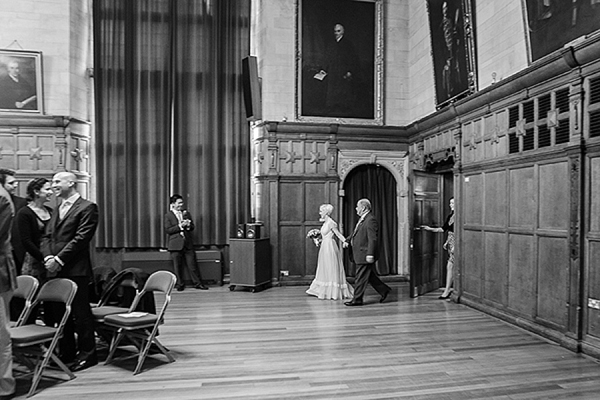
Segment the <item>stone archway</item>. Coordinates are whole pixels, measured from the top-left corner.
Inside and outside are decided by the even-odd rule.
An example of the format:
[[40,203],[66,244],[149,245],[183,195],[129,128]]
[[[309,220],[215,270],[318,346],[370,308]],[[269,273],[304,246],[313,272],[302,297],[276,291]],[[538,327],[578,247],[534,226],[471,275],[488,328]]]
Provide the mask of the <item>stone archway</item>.
[[[398,241],[397,246],[398,252],[397,256],[398,262],[398,275],[409,276],[409,243],[410,239],[409,224],[409,207],[407,174],[408,168],[408,161],[407,152],[366,151],[362,150],[340,150],[338,154],[338,174],[340,178],[339,194],[340,198],[346,196],[343,189],[349,173],[356,168],[362,165],[378,165],[389,171],[395,179],[396,183],[397,199],[396,207],[397,211]],[[344,201],[340,199],[339,203],[343,208]],[[340,208],[340,213],[343,215],[344,210]]]

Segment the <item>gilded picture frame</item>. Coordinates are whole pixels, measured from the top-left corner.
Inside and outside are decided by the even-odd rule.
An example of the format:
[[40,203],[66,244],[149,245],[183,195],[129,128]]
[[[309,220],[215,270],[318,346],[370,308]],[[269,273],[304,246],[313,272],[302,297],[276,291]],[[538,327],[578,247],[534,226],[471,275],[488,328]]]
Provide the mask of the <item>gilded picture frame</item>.
[[436,99],[436,107],[439,109],[475,92],[477,87],[474,38],[475,36],[471,0],[427,0],[427,5],[429,21]]
[[296,17],[297,22],[296,39],[296,120],[316,122],[379,125],[383,125],[383,56],[384,52],[383,27],[383,0],[297,0]]
[[43,87],[42,64],[42,53],[39,51],[17,50],[9,49],[0,49],[0,112],[5,113],[24,113],[43,114]]

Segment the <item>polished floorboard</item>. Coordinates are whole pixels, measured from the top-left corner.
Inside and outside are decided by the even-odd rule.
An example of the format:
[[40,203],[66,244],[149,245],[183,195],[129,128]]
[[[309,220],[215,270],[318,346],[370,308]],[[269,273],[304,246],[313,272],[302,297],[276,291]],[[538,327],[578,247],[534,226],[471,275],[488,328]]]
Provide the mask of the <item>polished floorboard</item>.
[[[408,297],[406,283],[392,283],[393,291],[386,303],[379,304],[377,294],[369,288],[363,307],[345,307],[341,301],[320,300],[305,294],[306,286],[275,287],[254,293],[244,289],[213,286],[207,291],[187,289],[183,292],[174,292],[165,322],[160,331],[160,341],[174,353],[176,361],[167,365],[164,356],[149,356],[140,375],[133,376],[134,360],[99,365],[78,373],[75,380],[64,382],[44,378],[34,399],[261,399],[600,399],[600,364],[595,360],[567,350],[529,333],[465,306],[437,298],[439,291],[414,300]],[[30,381],[19,378],[17,399],[25,398]]]

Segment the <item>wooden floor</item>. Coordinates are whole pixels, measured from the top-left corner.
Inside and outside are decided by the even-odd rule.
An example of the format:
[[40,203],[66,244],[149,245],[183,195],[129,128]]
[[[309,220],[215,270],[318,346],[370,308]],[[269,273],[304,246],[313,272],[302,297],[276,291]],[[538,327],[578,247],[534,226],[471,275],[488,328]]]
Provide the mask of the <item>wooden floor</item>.
[[[393,283],[393,293],[385,304],[379,304],[377,294],[369,289],[365,307],[345,307],[341,301],[324,301],[305,295],[306,287],[277,287],[254,293],[214,286],[208,291],[188,289],[175,294],[159,337],[177,358],[176,362],[167,365],[159,355],[146,362],[144,372],[133,377],[133,362],[97,366],[77,374],[77,378],[68,382],[43,380],[37,399],[344,399],[600,399],[600,364],[465,306],[437,299],[439,292],[416,299],[408,299],[406,283]],[[19,379],[17,399],[24,398],[30,382]]]

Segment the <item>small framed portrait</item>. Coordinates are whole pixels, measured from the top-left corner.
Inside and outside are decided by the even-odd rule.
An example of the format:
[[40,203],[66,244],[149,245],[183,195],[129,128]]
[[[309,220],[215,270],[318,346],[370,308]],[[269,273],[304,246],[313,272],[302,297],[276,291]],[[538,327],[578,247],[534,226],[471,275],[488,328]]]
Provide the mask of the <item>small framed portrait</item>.
[[296,112],[296,119],[303,121],[328,122],[362,124],[382,124],[383,34],[382,36],[383,0],[298,0],[297,7]]
[[9,49],[0,49],[0,112],[7,113],[34,113],[43,114],[42,53],[38,51],[15,50]]
[[473,29],[471,9],[471,0],[427,0],[433,63],[434,67],[434,77],[437,108],[440,108],[476,90]]

